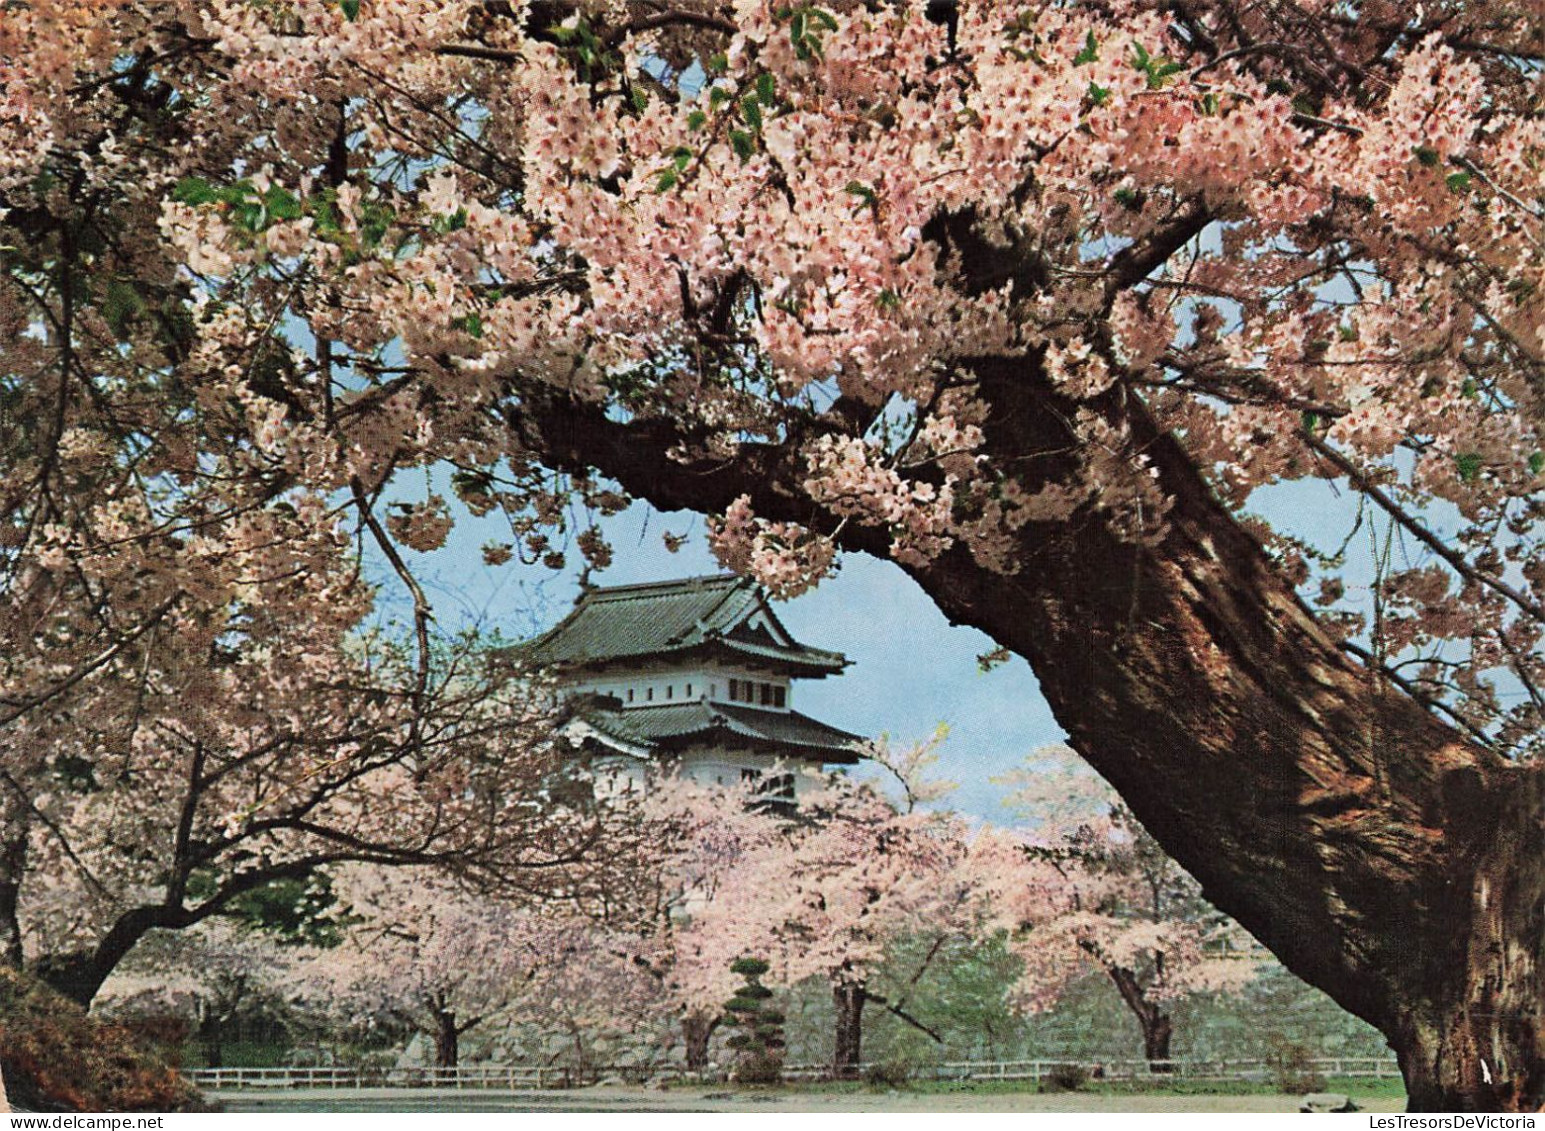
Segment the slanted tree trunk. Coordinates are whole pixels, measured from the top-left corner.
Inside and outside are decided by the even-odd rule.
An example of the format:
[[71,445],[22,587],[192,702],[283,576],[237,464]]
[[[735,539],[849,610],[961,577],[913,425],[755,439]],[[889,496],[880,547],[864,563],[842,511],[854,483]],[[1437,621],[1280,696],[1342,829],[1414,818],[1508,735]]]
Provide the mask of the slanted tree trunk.
[[690,1011],[682,1017],[682,1027],[686,1065],[689,1071],[701,1073],[707,1069],[710,1043],[713,1034],[720,1024],[720,1016],[698,1011]]
[[[1121,386],[1078,404],[1053,391],[1036,357],[981,359],[967,364],[989,413],[982,450],[995,466],[1014,470],[1027,493],[1077,477],[1080,442],[1066,423],[1090,410],[1129,434],[1131,451],[1143,453],[1171,506],[1162,524],[1137,541],[1123,527],[1131,518],[1087,503],[1070,521],[1031,522],[1014,532],[1016,573],[996,572],[958,543],[931,561],[902,565],[954,623],[973,625],[1029,661],[1071,744],[1116,788],[1157,841],[1200,881],[1205,897],[1252,932],[1296,974],[1384,1032],[1399,1057],[1414,1110],[1510,1110],[1545,1104],[1545,989],[1535,956],[1545,947],[1545,767],[1511,765],[1467,739],[1341,650],[1206,484],[1179,442],[1155,424],[1136,393]],[[743,494],[764,517],[836,530],[844,548],[887,555],[889,532],[823,513],[802,488],[808,471],[792,445],[744,445],[735,460],[669,458],[683,437],[664,421],[623,422],[567,400],[546,405],[528,398],[512,421],[559,466],[598,468],[663,508],[721,509]],[[1136,278],[1173,249],[1134,250]],[[988,267],[962,239],[968,272]]]
[[833,1060],[833,1074],[836,1079],[856,1079],[862,1059],[862,1013],[869,996],[861,983],[839,981],[832,984],[835,1019],[835,1040]]

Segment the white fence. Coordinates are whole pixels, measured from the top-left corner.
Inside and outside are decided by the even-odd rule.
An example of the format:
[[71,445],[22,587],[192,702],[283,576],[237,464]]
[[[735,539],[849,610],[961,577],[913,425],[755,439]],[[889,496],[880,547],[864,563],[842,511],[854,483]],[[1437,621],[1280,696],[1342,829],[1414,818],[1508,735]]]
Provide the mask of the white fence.
[[[218,1068],[190,1070],[187,1075],[198,1088],[209,1090],[420,1088],[525,1090],[572,1088],[606,1082],[638,1084],[661,1079],[679,1082],[718,1083],[724,1080],[723,1072],[693,1073],[674,1065],[569,1067],[476,1064],[447,1068],[426,1067],[400,1068],[331,1067]],[[954,1062],[910,1067],[911,1079],[930,1080],[1039,1082],[1075,1064],[1092,1081],[1143,1083],[1158,1086],[1177,1080],[1270,1084],[1276,1077],[1275,1067],[1267,1060],[1176,1060],[1161,1062],[1134,1060],[1074,1061],[1067,1059]],[[1293,1066],[1329,1078],[1399,1078],[1398,1068],[1391,1059],[1374,1057],[1316,1058]],[[832,1065],[784,1065],[783,1076],[788,1081],[816,1081],[833,1079]],[[852,1075],[859,1080],[888,1070],[888,1066],[860,1065]]]

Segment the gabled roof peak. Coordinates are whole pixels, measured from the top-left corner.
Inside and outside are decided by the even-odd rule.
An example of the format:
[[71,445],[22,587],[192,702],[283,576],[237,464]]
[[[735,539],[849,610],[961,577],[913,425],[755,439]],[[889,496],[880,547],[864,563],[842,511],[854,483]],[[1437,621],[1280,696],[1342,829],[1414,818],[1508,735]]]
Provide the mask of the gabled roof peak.
[[755,583],[732,572],[658,581],[630,583],[612,586],[597,586],[592,584],[582,590],[576,601],[576,605],[590,601],[615,601],[666,595],[675,592],[701,592],[710,590],[755,589]]
[[754,582],[732,573],[583,589],[571,612],[553,629],[530,644],[530,655],[540,663],[592,664],[695,651],[720,651],[745,661],[787,670],[791,675],[822,676],[841,671],[848,661],[839,653],[808,647],[793,640],[769,606],[765,592]]

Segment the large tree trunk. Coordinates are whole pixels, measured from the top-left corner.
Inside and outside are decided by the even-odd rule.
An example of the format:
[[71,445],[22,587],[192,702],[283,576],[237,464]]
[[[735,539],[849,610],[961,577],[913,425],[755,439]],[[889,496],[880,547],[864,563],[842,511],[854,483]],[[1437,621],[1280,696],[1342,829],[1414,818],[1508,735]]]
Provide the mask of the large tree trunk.
[[[1127,518],[1087,504],[1069,521],[1027,524],[1015,532],[1017,573],[989,570],[959,543],[932,561],[904,566],[953,622],[973,625],[1029,661],[1072,745],[1113,784],[1158,842],[1199,880],[1206,897],[1249,929],[1295,973],[1383,1031],[1400,1057],[1414,1108],[1484,1110],[1537,1107],[1545,1097],[1537,955],[1542,947],[1542,769],[1509,764],[1477,746],[1348,656],[1315,620],[1255,541],[1214,496],[1177,440],[1157,427],[1137,396],[1119,385],[1096,400],[1076,404],[1054,393],[1034,357],[974,361],[979,398],[991,407],[983,450],[996,466],[1016,471],[1026,492],[1079,475],[1079,442],[1066,425],[1085,409],[1126,430],[1172,504],[1161,531],[1135,542],[1122,527]],[[737,461],[672,459],[664,454],[683,438],[662,421],[613,422],[587,406],[527,399],[511,419],[560,466],[597,467],[663,508],[719,509],[744,493],[764,517],[837,529],[844,547],[886,555],[889,533],[823,513],[804,492],[805,464],[784,445],[745,445]]]
[[682,1019],[682,1027],[686,1065],[689,1071],[700,1073],[706,1071],[711,1038],[720,1023],[720,1016],[698,1011],[685,1013]]
[[862,1059],[862,1013],[868,997],[863,984],[841,981],[833,983],[832,989],[835,1017],[835,1038],[833,1060],[833,1076],[837,1079],[857,1079]]

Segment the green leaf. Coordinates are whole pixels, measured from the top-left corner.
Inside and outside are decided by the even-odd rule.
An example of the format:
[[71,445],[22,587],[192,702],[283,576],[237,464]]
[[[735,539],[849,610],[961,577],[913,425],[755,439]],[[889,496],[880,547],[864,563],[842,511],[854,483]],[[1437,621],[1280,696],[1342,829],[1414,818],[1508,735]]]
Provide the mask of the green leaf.
[[1319,418],[1316,413],[1308,411],[1304,411],[1301,416],[1301,424],[1305,432],[1311,433],[1315,432],[1319,424]]
[[776,84],[774,76],[768,72],[764,72],[756,79],[756,90],[757,96],[764,105],[771,107],[776,104]]
[[1098,58],[1098,43],[1092,31],[1087,34],[1084,48],[1075,56],[1073,61],[1074,65],[1083,65],[1095,62]]
[[179,181],[173,192],[172,197],[174,201],[195,206],[213,202],[220,198],[219,192],[203,178],[195,177],[187,177]]
[[260,202],[244,200],[231,205],[228,214],[237,227],[255,233],[263,229],[265,218],[265,211]]
[[436,232],[443,234],[464,229],[467,221],[467,213],[465,208],[458,208],[456,212],[448,215],[435,216],[430,225]]
[[1139,206],[1139,194],[1134,190],[1128,187],[1122,187],[1115,190],[1113,194],[1114,199],[1125,208],[1136,210]]
[[806,10],[802,8],[793,12],[790,23],[790,35],[791,41],[797,49],[805,38],[806,22]]
[[127,338],[129,325],[135,318],[147,309],[146,303],[133,285],[124,279],[114,279],[108,286],[101,305],[102,316],[117,338]]
[[730,139],[733,150],[742,163],[748,162],[755,152],[755,143],[751,135],[741,130],[730,130]]
[[353,22],[357,20],[360,10],[360,0],[340,0],[339,6],[340,10],[347,20]]
[[718,74],[724,74],[728,69],[728,62],[727,55],[723,53],[717,53],[709,58],[706,65],[707,70],[711,73]]
[[281,221],[297,219],[302,216],[302,209],[299,200],[286,190],[276,185],[271,185],[263,194],[263,203],[272,219]]
[[395,218],[395,212],[390,206],[372,201],[368,201],[363,204],[358,215],[358,223],[361,239],[366,247],[375,247],[380,244]]
[[1527,462],[1531,474],[1538,476],[1545,471],[1545,452],[1537,451],[1531,454]]
[[715,86],[710,89],[709,98],[711,108],[716,109],[731,100],[732,96],[730,92],[721,87]]
[[308,203],[308,208],[315,221],[315,229],[319,234],[336,237],[342,233],[334,201],[336,194],[329,188],[325,193],[312,198]]
[[693,150],[685,146],[679,146],[672,152],[672,162],[677,172],[683,172],[695,155]]
[[1470,184],[1470,173],[1461,170],[1448,175],[1445,179],[1445,183],[1449,190],[1454,193],[1466,192]]
[[1151,59],[1146,50],[1141,44],[1133,42],[1132,46],[1134,55],[1133,64],[1134,69],[1148,73],[1151,68]]
[[477,313],[473,312],[454,320],[452,324],[454,328],[462,330],[475,339],[479,339],[483,336],[484,328],[483,322]]
[[1213,116],[1217,114],[1219,109],[1219,101],[1215,93],[1207,92],[1202,97],[1200,101],[1200,110],[1206,116]]
[[674,167],[662,171],[657,181],[655,188],[656,193],[663,193],[668,191],[678,184],[678,171]]
[[694,132],[700,129],[706,124],[708,115],[703,110],[694,110],[688,114],[687,123],[688,130]]
[[883,289],[877,297],[876,302],[883,309],[895,309],[899,307],[900,303],[900,298],[895,292],[889,289]]
[[747,124],[753,132],[762,132],[763,121],[760,104],[754,96],[749,96],[741,101],[741,113]]
[[1092,81],[1088,88],[1088,94],[1093,101],[1095,106],[1103,106],[1108,100],[1111,92],[1110,89],[1102,87]]
[[837,31],[839,26],[834,16],[825,9],[818,7],[813,7],[808,10],[814,19],[828,30]]
[[877,195],[871,187],[860,182],[854,180],[847,183],[844,191],[860,198],[863,206],[874,210],[878,204]]
[[1440,156],[1437,150],[1427,146],[1415,146],[1412,153],[1422,165],[1428,167],[1435,167],[1439,164]]
[[1483,466],[1483,460],[1480,453],[1461,453],[1455,457],[1456,468],[1462,481],[1467,482],[1472,482],[1478,477]]

